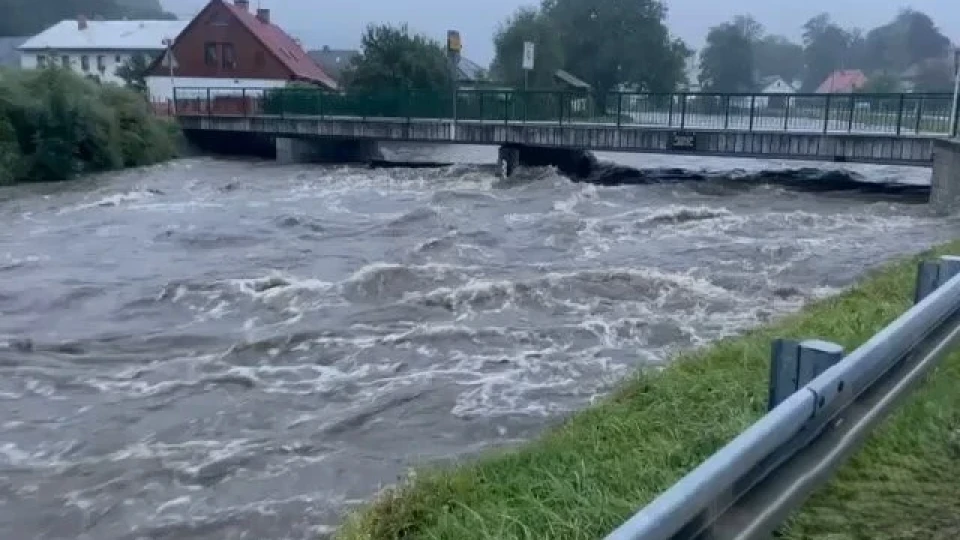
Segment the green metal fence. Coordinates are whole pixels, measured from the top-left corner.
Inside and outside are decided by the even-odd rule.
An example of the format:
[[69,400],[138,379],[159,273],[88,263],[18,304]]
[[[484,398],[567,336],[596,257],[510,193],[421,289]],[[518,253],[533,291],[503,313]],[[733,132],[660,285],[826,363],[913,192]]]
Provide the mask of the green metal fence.
[[599,96],[587,93],[547,90],[460,89],[455,93],[420,92],[336,93],[307,88],[251,89],[199,88],[176,88],[174,100],[178,114],[301,116],[402,119],[407,121],[444,119],[459,122],[545,123],[558,125],[589,124],[623,127],[645,126],[684,129],[721,129],[755,131],[806,131],[944,135],[956,132],[956,124],[951,117],[954,111],[952,94],[804,94],[614,93]]

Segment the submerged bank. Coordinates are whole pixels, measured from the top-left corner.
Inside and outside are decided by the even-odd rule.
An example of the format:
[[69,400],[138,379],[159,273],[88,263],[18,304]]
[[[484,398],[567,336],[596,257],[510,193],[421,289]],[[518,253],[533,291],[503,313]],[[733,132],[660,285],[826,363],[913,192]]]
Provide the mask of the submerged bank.
[[170,159],[177,154],[179,129],[174,123],[154,116],[145,98],[136,92],[110,84],[103,85],[84,78],[66,69],[53,67],[39,70],[0,70],[0,185],[27,182],[67,180],[85,174],[152,164]]
[[[337,536],[344,539],[431,538],[600,538],[765,413],[770,341],[777,337],[799,338],[816,337],[835,341],[851,351],[899,315],[911,304],[916,258],[895,262],[869,275],[858,285],[839,296],[820,301],[770,326],[716,344],[704,350],[683,354],[662,371],[643,372],[624,382],[614,394],[518,449],[490,454],[476,461],[449,468],[421,471],[396,488],[385,491],[374,503],[350,517]],[[856,537],[956,537],[960,502],[951,481],[959,471],[957,429],[960,424],[960,397],[954,390],[960,382],[960,355],[953,355],[842,471],[834,482],[811,499],[782,532],[789,538],[808,538],[828,534]],[[941,247],[936,253],[957,253],[959,241]]]

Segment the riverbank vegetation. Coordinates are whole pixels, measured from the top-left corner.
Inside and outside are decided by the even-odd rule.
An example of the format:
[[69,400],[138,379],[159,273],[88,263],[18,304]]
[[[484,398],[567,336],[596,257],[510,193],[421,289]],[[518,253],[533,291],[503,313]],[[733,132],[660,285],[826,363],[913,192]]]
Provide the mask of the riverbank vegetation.
[[[467,539],[597,539],[606,534],[765,413],[771,339],[778,338],[829,338],[851,351],[905,311],[912,302],[916,258],[895,262],[867,276],[859,285],[838,296],[821,301],[770,326],[680,356],[661,372],[641,373],[628,380],[613,395],[518,449],[497,452],[453,468],[422,470],[398,488],[385,491],[368,507],[351,516],[339,532],[340,539],[448,538]],[[960,354],[955,354],[940,366],[925,386],[917,391],[825,489],[816,494],[781,532],[785,538],[955,538],[960,528],[960,501],[954,480],[960,472],[960,392]],[[937,253],[958,253],[960,241],[940,248]]]
[[151,164],[176,156],[179,131],[175,124],[152,114],[148,103],[142,94],[113,85],[101,85],[61,68],[26,71],[15,70],[0,72],[0,184],[35,181],[51,181],[64,180],[83,174]]

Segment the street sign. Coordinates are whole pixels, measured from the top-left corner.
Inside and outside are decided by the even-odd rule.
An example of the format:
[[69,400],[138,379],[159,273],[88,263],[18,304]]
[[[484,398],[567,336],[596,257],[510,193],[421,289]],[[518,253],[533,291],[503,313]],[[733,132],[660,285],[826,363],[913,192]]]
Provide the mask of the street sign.
[[533,70],[535,61],[535,46],[533,42],[524,42],[523,56],[522,63],[522,68],[525,70]]
[[167,68],[178,69],[178,62],[173,54],[172,49],[168,49],[164,54],[162,61],[162,66]]
[[455,30],[449,30],[447,38],[447,49],[449,53],[460,54],[462,47],[461,38],[459,32]]
[[682,151],[684,150],[691,151],[696,149],[696,135],[688,132],[676,132],[672,134],[670,142],[670,149]]

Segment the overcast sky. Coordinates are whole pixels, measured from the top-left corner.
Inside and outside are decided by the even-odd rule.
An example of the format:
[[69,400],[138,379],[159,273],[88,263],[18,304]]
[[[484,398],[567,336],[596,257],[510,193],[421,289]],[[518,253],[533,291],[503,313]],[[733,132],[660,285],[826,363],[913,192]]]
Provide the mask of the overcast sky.
[[[408,22],[412,28],[441,40],[445,39],[447,29],[459,29],[463,42],[465,56],[486,66],[493,58],[492,36],[498,24],[506,18],[519,6],[539,4],[536,0],[259,0],[262,6],[272,10],[274,20],[295,37],[300,38],[308,49],[328,45],[335,48],[357,48],[362,30],[369,22]],[[799,40],[802,23],[819,12],[828,12],[844,26],[868,29],[890,21],[902,7],[910,7],[928,13],[944,33],[956,43],[960,42],[960,0],[665,0],[669,10],[669,27],[695,49],[701,46],[709,27],[743,13],[750,13],[770,31]],[[166,8],[184,18],[195,14],[208,0],[161,0]],[[250,0],[255,7],[258,0]]]

